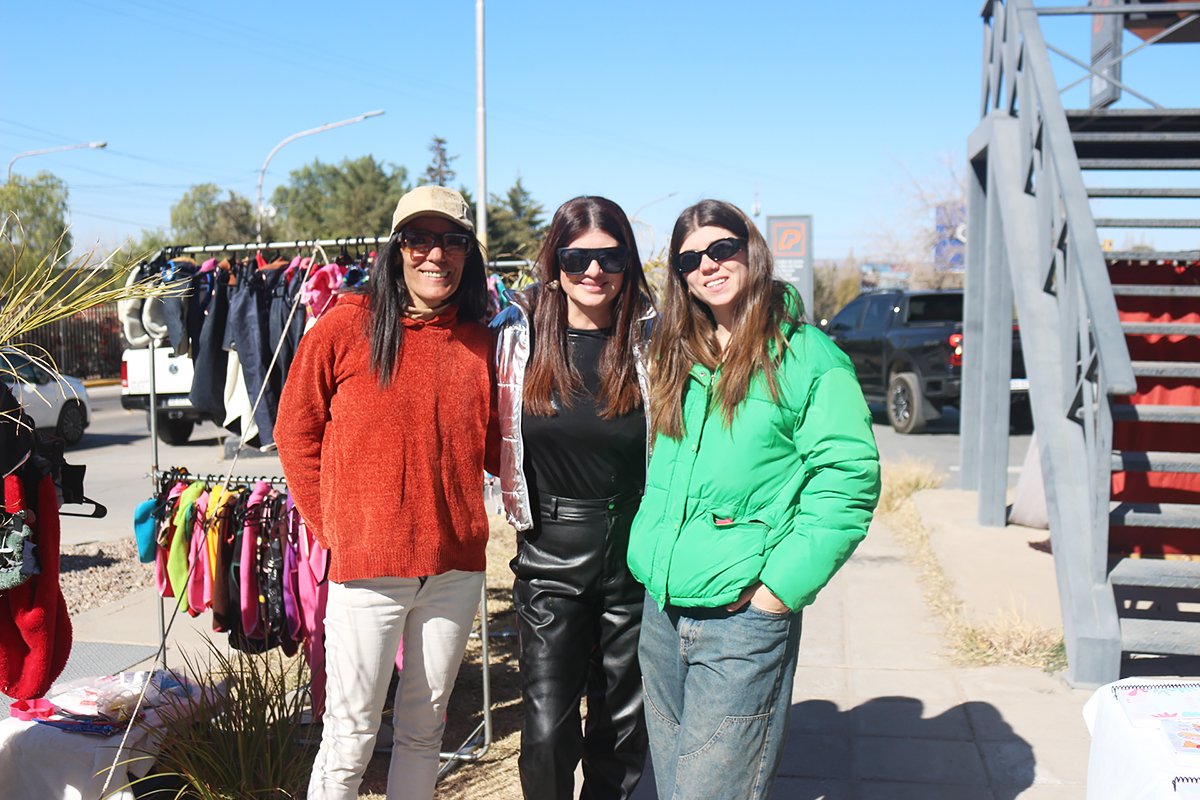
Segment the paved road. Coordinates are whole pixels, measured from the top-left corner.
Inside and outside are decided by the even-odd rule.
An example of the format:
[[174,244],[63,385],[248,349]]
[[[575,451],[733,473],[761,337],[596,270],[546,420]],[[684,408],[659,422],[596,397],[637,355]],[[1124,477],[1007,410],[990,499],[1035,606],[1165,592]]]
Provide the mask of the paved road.
[[[959,417],[955,409],[947,409],[942,419],[930,424],[924,433],[912,435],[899,435],[885,422],[882,406],[873,407],[876,412],[874,430],[882,460],[886,463],[914,459],[930,462],[935,468],[949,476],[946,484],[947,488],[959,488],[960,454]],[[1014,435],[1009,438],[1009,486],[1015,485],[1028,448],[1031,436],[1026,435]]]
[[[87,465],[86,493],[108,507],[109,516],[101,520],[64,518],[63,539],[65,545],[91,541],[107,541],[130,535],[133,509],[153,491],[149,477],[152,462],[151,443],[144,412],[132,412],[121,409],[119,386],[108,386],[89,389],[93,407],[93,421],[81,442],[67,453],[69,462]],[[888,463],[907,459],[923,459],[950,476],[946,486],[958,487],[959,459],[958,415],[951,410],[923,434],[898,436],[886,423],[877,422],[874,428],[882,458]],[[159,467],[178,465],[197,473],[225,473],[229,470],[222,443],[226,431],[210,423],[199,425],[188,444],[179,447],[159,443]],[[239,474],[281,474],[277,458],[253,453],[241,455],[235,471]],[[1010,439],[1010,484],[1015,483],[1030,437],[1016,435]]]
[[[65,517],[63,521],[63,544],[74,544],[92,541],[109,541],[131,535],[133,512],[137,504],[149,497],[153,490],[150,478],[152,451],[146,412],[125,411],[120,405],[120,386],[107,386],[88,389],[93,409],[93,420],[80,443],[66,452],[68,463],[86,465],[85,489],[87,496],[105,505],[109,511],[108,516],[100,520]],[[209,422],[197,427],[187,445],[173,446],[159,443],[159,467],[182,466],[194,473],[227,473],[230,462],[224,459],[223,437],[227,435],[223,429]],[[255,454],[240,456],[235,470],[240,474],[281,474],[278,459]]]

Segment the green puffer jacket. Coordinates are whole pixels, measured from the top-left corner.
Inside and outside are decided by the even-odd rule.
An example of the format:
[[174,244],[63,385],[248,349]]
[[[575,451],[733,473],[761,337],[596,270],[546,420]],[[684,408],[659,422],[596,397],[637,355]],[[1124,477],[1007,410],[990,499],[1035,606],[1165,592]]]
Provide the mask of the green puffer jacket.
[[713,607],[734,602],[744,588],[760,580],[794,612],[809,604],[864,538],[880,493],[879,462],[868,410],[850,361],[824,334],[812,326],[800,325],[785,331],[787,348],[776,374],[781,391],[774,402],[760,372],[728,428],[713,394],[718,375],[699,365],[693,367],[686,385],[683,406],[684,437],[677,441],[659,433],[655,439],[643,501],[633,524],[628,552],[629,568],[660,606]]

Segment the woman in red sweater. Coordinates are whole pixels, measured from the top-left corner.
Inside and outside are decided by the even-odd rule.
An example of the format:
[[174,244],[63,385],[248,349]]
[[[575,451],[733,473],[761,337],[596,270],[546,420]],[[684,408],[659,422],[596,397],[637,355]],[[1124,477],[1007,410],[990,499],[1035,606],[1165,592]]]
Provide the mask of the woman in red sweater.
[[394,703],[393,743],[387,798],[428,798],[433,795],[446,708],[481,594],[488,527],[481,489],[486,452],[497,453],[490,371],[491,338],[483,322],[487,301],[484,265],[468,205],[457,191],[437,186],[421,186],[402,196],[393,215],[392,238],[380,251],[365,294],[345,297],[303,337],[281,398],[275,434],[282,465],[297,506],[316,538],[331,551],[326,639],[328,690],[323,735],[307,796],[313,800],[354,798],[372,753],[398,645],[404,641],[404,661]]

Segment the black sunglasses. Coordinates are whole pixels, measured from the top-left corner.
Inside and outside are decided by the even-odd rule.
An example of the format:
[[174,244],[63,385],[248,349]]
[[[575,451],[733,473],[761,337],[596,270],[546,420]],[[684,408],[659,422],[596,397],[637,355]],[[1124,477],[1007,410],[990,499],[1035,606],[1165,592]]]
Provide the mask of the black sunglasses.
[[426,256],[435,245],[440,246],[444,253],[459,255],[469,252],[472,244],[472,237],[466,233],[452,232],[437,234],[422,230],[405,230],[400,233],[400,241],[402,246],[409,250]]
[[557,250],[559,265],[562,271],[572,275],[576,275],[584,273],[593,261],[597,261],[603,272],[611,274],[621,273],[626,270],[628,251],[624,246],[619,246],[604,248],[574,248],[564,247]]
[[713,262],[719,262],[730,258],[743,249],[745,245],[745,240],[731,237],[715,241],[702,251],[690,251],[680,252],[676,259],[676,269],[682,274],[690,273],[700,266],[703,256],[707,255]]

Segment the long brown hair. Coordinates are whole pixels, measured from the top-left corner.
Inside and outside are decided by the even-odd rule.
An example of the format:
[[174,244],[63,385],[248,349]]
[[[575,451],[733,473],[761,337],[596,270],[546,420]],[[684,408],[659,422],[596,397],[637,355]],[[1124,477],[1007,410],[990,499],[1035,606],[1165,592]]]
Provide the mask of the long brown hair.
[[554,416],[556,403],[570,407],[574,396],[583,389],[582,379],[569,360],[566,332],[567,304],[565,293],[557,289],[560,272],[557,250],[590,231],[603,231],[623,245],[628,255],[622,288],[613,305],[613,331],[601,354],[597,369],[600,377],[598,404],[600,417],[608,420],[642,406],[642,396],[638,386],[634,348],[637,321],[650,309],[649,290],[631,226],[625,213],[616,203],[603,197],[581,196],[567,201],[555,213],[538,254],[538,275],[542,285],[536,294],[532,313],[533,349],[526,377],[523,401],[525,410],[537,416]]
[[[652,423],[654,431],[675,439],[683,437],[683,395],[690,369],[698,363],[714,371],[720,365],[720,376],[714,394],[727,426],[731,425],[737,409],[746,396],[757,373],[761,371],[773,399],[777,399],[779,390],[774,373],[787,343],[781,329],[786,323],[800,324],[800,314],[790,309],[786,299],[788,285],[773,279],[773,261],[766,240],[741,210],[724,201],[704,200],[682,211],[674,227],[669,249],[669,272],[650,354]],[[675,267],[683,241],[701,227],[721,227],[745,241],[746,281],[733,306],[733,329],[723,355],[716,338],[716,322],[709,308],[689,293],[685,277]]]

